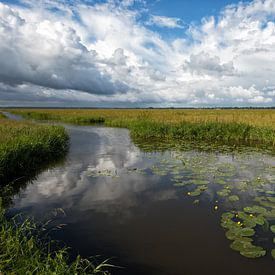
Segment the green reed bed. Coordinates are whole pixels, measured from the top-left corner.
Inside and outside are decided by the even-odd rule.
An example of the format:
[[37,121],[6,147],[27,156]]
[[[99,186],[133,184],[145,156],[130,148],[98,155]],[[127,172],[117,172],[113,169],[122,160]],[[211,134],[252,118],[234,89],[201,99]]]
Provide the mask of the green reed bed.
[[79,255],[73,262],[69,260],[68,248],[56,249],[55,250],[50,247],[55,246],[55,244],[49,241],[41,242],[40,232],[41,230],[34,222],[29,219],[23,220],[18,216],[8,220],[5,218],[4,211],[0,208],[0,274],[61,274],[111,274],[105,269],[112,266],[105,261],[98,265],[91,261],[86,259],[82,259]]
[[0,180],[1,184],[8,183],[21,177],[30,175],[31,173],[36,171],[40,166],[65,155],[68,147],[68,136],[63,127],[58,126],[40,125],[29,122],[23,122],[11,121],[7,119],[0,119]]
[[31,112],[30,111],[26,112],[16,111],[18,112],[14,111],[12,112],[23,116],[24,118],[37,120],[48,121],[61,121],[67,123],[77,124],[81,125],[99,123],[103,123],[105,122],[105,118],[100,116],[80,115],[75,114],[66,116],[62,115],[57,112],[50,112],[52,113],[44,112],[39,112],[35,111]]
[[[133,137],[144,138],[154,138],[182,140],[204,141],[226,143],[234,143],[261,144],[275,147],[275,130],[272,123],[268,124],[269,119],[274,117],[271,110],[269,116],[266,110],[257,110],[253,112],[245,110],[237,116],[234,110],[226,110],[226,113],[216,110],[212,110],[210,114],[208,110],[133,110],[98,110],[49,110],[45,109],[35,110],[19,110],[11,110],[11,111],[29,118],[41,120],[51,120],[79,124],[92,124],[101,123],[107,126],[129,128]],[[241,119],[245,114],[248,122],[244,123]],[[200,120],[196,119],[200,113]],[[232,119],[228,114],[232,114]],[[202,118],[205,113],[205,119]],[[262,125],[260,120],[262,118]]]
[[163,123],[158,123],[146,121],[144,122],[134,122],[127,127],[131,130],[131,134],[133,137],[144,138],[179,139],[195,141],[194,140],[200,141],[219,142],[243,144],[245,143],[250,144],[259,144],[261,143],[273,146],[275,145],[275,130],[268,128],[261,128],[238,123],[217,123],[213,122],[199,123],[183,123],[176,125],[170,125]]

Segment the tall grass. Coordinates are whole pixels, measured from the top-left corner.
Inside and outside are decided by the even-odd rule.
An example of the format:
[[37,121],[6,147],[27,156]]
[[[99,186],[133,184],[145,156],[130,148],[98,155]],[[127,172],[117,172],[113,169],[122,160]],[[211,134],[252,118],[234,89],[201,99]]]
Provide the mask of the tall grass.
[[90,124],[102,122],[105,126],[120,127],[124,127],[130,129],[132,137],[147,138],[157,138],[189,140],[198,140],[238,143],[260,144],[275,145],[275,110],[260,109],[254,110],[241,110],[237,109],[225,110],[208,110],[186,109],[182,110],[178,109],[155,109],[151,110],[145,109],[112,109],[70,110],[66,109],[62,110],[42,109],[35,110],[27,109],[19,110],[11,110],[11,111],[29,118],[61,121],[80,124],[79,121],[84,121]]
[[12,112],[20,114],[30,118],[48,120],[53,120],[76,123],[78,119],[83,118],[88,124],[90,120],[102,120],[98,122],[114,122],[125,121],[127,122],[139,120],[137,121],[149,120],[154,122],[172,124],[177,124],[185,122],[196,123],[214,122],[225,123],[242,123],[258,127],[267,127],[275,129],[275,109],[193,109],[57,109],[13,109]]
[[41,229],[30,219],[23,220],[18,217],[15,217],[10,220],[6,219],[3,210],[0,205],[0,274],[43,274],[47,275],[78,274],[110,274],[107,270],[108,267],[113,267],[105,261],[98,265],[87,259],[83,259],[79,256],[74,260],[70,262],[69,257],[68,248],[56,249],[52,249],[53,243],[49,241],[41,241],[40,231]]
[[8,183],[23,176],[27,176],[34,172],[42,165],[65,155],[68,147],[68,136],[63,127],[59,126],[40,125],[29,122],[23,122],[11,121],[7,119],[0,119],[0,184]]

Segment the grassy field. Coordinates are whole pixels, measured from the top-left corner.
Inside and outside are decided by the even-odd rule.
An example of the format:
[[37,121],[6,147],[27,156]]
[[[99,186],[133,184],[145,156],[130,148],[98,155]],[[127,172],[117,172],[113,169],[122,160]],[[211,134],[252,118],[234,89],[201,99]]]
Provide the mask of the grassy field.
[[68,147],[68,136],[63,127],[57,126],[40,125],[30,122],[25,122],[11,121],[2,117],[0,119],[0,184],[9,183],[22,177],[27,176],[36,171],[39,167],[65,155]]
[[85,123],[102,122],[119,124],[117,123],[122,122],[127,123],[134,120],[149,120],[153,122],[173,124],[178,124],[183,122],[198,123],[208,122],[231,123],[244,123],[252,126],[265,127],[270,127],[275,129],[275,109],[206,109],[81,109],[34,109],[15,109],[11,111],[34,119],[51,120],[56,120],[74,123]]
[[233,109],[218,110],[208,109],[134,109],[93,109],[75,110],[61,109],[57,110],[43,109],[19,109],[21,110],[10,110],[15,113],[20,114],[27,118],[42,120],[48,120],[61,121],[69,123],[82,124],[104,123],[105,126],[122,127],[130,129],[132,136],[142,138],[156,138],[212,141],[238,143],[261,144],[275,145],[275,110],[259,109],[255,110]]

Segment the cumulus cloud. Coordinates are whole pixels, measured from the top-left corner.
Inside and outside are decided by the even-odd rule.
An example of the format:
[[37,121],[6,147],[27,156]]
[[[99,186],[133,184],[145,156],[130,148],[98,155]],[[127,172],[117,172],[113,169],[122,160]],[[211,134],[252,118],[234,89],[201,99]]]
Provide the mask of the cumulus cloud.
[[162,16],[152,15],[150,18],[150,19],[147,24],[150,25],[155,25],[160,27],[173,28],[183,28],[181,19],[173,17]]
[[98,67],[100,62],[95,51],[89,50],[81,43],[80,39],[75,30],[59,21],[51,22],[47,19],[34,23],[25,20],[16,12],[7,6],[0,4],[0,14],[1,18],[0,25],[1,30],[0,37],[1,41],[0,46],[0,79],[2,83],[12,85],[19,85],[25,83],[29,83],[40,86],[56,89],[70,89],[83,91],[94,94],[108,94],[126,91],[126,86],[117,81],[113,81],[111,75],[102,73]]
[[152,30],[147,21],[142,21],[142,15],[146,14],[152,24],[173,29],[181,26],[181,21],[176,18],[152,15],[144,0],[110,0],[93,3],[86,1],[41,1],[23,0],[17,4],[0,4],[0,105],[8,105],[97,106],[184,106],[270,106],[275,104],[275,62],[275,7],[274,0],[255,0],[225,7],[217,17],[203,18],[200,24],[191,24],[183,37],[177,37],[173,40],[167,38],[161,33]]
[[232,61],[230,61],[226,63],[221,64],[220,58],[217,56],[211,56],[207,53],[203,52],[198,53],[200,54],[192,54],[190,57],[190,61],[186,61],[184,65],[183,64],[183,68],[192,72],[192,73],[196,73],[204,75],[204,74],[208,74],[229,75],[233,75],[233,74],[235,70]]

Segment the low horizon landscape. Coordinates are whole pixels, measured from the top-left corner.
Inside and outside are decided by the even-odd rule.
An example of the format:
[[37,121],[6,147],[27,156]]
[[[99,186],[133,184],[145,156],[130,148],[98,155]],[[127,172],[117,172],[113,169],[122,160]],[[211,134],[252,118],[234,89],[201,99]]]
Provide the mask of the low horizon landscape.
[[95,274],[108,275],[229,275],[274,274],[275,258],[275,10],[275,0],[67,0],[0,0],[0,275],[18,274],[75,275]]

